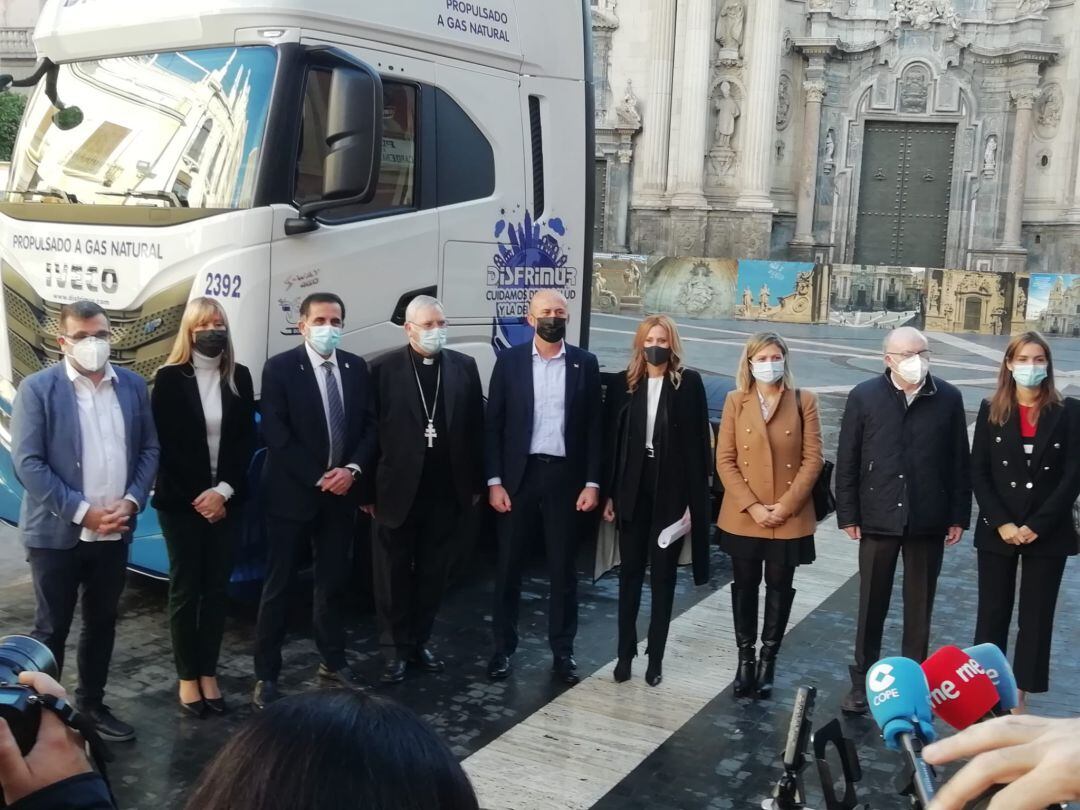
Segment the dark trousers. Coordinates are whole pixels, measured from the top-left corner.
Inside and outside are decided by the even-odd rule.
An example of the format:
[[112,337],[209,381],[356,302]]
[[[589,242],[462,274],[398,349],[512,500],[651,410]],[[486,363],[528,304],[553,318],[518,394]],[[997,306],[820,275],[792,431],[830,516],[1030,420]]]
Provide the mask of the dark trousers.
[[659,548],[652,524],[654,501],[652,492],[643,487],[634,506],[633,519],[620,525],[619,536],[620,567],[619,572],[618,622],[618,658],[629,659],[637,655],[637,619],[647,564],[650,569],[651,608],[646,651],[651,659],[662,660],[666,646],[673,605],[679,556],[685,538],[681,538],[666,549]]
[[575,503],[581,490],[566,480],[566,463],[557,459],[543,461],[535,455],[529,460],[522,483],[517,492],[511,495],[512,510],[498,517],[498,555],[493,612],[493,632],[495,653],[509,655],[516,651],[518,639],[517,629],[522,571],[529,543],[538,525],[543,533],[550,581],[549,602],[549,641],[553,654],[559,658],[571,655],[576,634],[578,608],[575,557],[580,522]]
[[99,706],[103,699],[114,644],[119,602],[125,582],[128,545],[122,541],[100,542],[80,542],[74,548],[63,550],[32,548],[28,550],[36,601],[35,625],[31,635],[50,648],[62,672],[66,642],[81,589],[82,595],[82,629],[77,649],[78,683],[76,694],[78,706],[85,707]]
[[346,666],[343,594],[350,569],[350,553],[354,537],[356,510],[351,502],[338,496],[323,493],[320,509],[311,520],[297,521],[270,515],[267,526],[268,558],[256,628],[255,670],[258,680],[277,680],[281,667],[281,648],[286,634],[289,602],[301,547],[310,542],[313,554],[314,582],[313,620],[316,645],[326,666],[335,671]]
[[459,506],[447,496],[435,499],[416,501],[405,522],[398,529],[375,524],[372,548],[374,595],[378,623],[380,647],[387,658],[411,656],[419,646],[426,645],[429,640],[444,590],[449,569],[456,552],[454,541],[460,524]]
[[944,554],[944,538],[943,534],[890,536],[864,534],[859,547],[860,595],[858,625],[855,649],[855,663],[859,673],[865,674],[880,658],[884,625],[889,610],[894,579],[898,558],[902,555],[904,564],[903,583],[904,616],[903,621],[902,655],[921,663],[927,657],[933,605]]
[[779,590],[786,592],[792,589],[796,567],[775,562],[743,558],[732,556],[733,572],[733,587],[757,593],[764,574],[767,589]]
[[1024,555],[1018,553],[1008,554],[978,551],[979,597],[975,643],[993,643],[1006,652],[1016,590],[1017,568],[1021,568],[1017,643],[1013,663],[1013,670],[1019,689],[1034,694],[1048,691],[1053,624],[1058,595],[1067,557],[1061,556],[1048,557]]
[[170,562],[169,607],[170,630],[176,667],[179,679],[190,680],[215,676],[224,631],[227,608],[227,589],[231,572],[233,545],[238,521],[231,510],[222,521],[212,524],[192,509],[188,512],[159,511],[158,516],[167,547]]

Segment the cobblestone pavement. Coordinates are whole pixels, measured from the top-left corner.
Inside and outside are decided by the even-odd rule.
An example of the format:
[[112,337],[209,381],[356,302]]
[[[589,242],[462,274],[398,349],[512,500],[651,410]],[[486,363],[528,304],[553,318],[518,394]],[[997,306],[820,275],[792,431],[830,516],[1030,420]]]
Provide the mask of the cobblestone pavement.
[[[781,653],[776,694],[771,702],[734,701],[727,683],[718,683],[708,705],[623,778],[595,807],[608,809],[727,808],[758,806],[779,775],[779,759],[796,686],[813,685],[819,689],[815,726],[839,715],[854,635],[858,581],[853,576],[792,630]],[[198,720],[180,716],[176,706],[175,679],[166,621],[164,584],[132,576],[125,594],[107,700],[118,715],[137,726],[138,740],[113,746],[112,778],[123,808],[178,808],[205,763],[249,714],[254,605],[235,602],[227,626],[220,680],[234,710],[227,717]],[[522,642],[513,679],[492,685],[485,677],[493,568],[490,548],[482,546],[448,595],[435,631],[435,644],[449,666],[442,676],[411,675],[403,685],[384,690],[422,714],[462,758],[479,750],[566,690],[550,680],[542,566],[536,559],[524,587]],[[851,330],[801,327],[783,330],[794,341],[801,383],[820,391],[827,455],[833,455],[847,387],[879,369],[880,332],[866,337]],[[1069,564],[1059,606],[1053,658],[1052,693],[1032,699],[1032,711],[1055,716],[1080,711],[1080,632],[1074,619],[1080,610],[1080,567]],[[583,675],[595,671],[614,658],[617,588],[612,575],[591,583],[591,548],[581,549],[581,615],[576,653]],[[971,641],[976,600],[975,554],[968,541],[947,553],[935,612],[933,645]],[[933,342],[938,372],[948,379],[974,381],[963,388],[971,418],[990,385],[1002,338]],[[33,593],[12,529],[0,528],[0,633],[26,632],[32,624]],[[845,732],[856,740],[864,771],[861,798],[879,809],[907,806],[893,795],[892,780],[900,760],[882,748],[870,719],[844,719]],[[702,341],[692,344],[692,360],[707,373],[730,376],[746,324],[715,324],[687,328]],[[315,688],[316,652],[308,637],[309,592],[297,598],[282,684],[290,692]],[[380,670],[370,606],[358,597],[349,621],[349,646],[354,665],[374,683]],[[595,332],[594,347],[609,369],[624,363],[627,322],[596,318],[593,326],[614,331]],[[710,585],[694,589],[685,574],[680,578],[676,615],[730,583],[730,564],[716,551]],[[1058,366],[1070,372],[1080,368],[1080,342],[1058,341]],[[899,643],[899,611],[894,609],[886,632],[887,645]],[[820,798],[816,774],[807,772],[812,807]],[[63,678],[73,688],[74,667]]]

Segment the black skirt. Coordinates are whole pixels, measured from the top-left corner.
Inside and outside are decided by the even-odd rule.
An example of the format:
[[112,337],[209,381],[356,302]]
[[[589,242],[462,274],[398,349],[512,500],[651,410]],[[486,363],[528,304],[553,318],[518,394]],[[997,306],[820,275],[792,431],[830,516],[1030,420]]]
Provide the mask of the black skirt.
[[774,540],[737,535],[721,530],[719,545],[721,549],[732,557],[749,560],[754,560],[785,565],[793,567],[813,563],[816,558],[816,551],[813,535],[787,540]]

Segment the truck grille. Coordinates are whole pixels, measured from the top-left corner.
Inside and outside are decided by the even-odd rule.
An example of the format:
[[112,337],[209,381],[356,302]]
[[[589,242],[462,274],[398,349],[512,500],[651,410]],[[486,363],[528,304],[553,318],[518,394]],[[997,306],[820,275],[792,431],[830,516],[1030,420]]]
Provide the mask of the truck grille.
[[[113,333],[111,361],[114,365],[134,371],[149,382],[170,353],[190,292],[191,280],[176,285],[148,299],[141,307],[131,310],[107,310]],[[26,376],[59,362],[62,356],[56,340],[60,332],[60,303],[44,300],[5,262],[1,273],[5,311],[7,315],[8,339],[13,371],[13,384],[18,385]]]

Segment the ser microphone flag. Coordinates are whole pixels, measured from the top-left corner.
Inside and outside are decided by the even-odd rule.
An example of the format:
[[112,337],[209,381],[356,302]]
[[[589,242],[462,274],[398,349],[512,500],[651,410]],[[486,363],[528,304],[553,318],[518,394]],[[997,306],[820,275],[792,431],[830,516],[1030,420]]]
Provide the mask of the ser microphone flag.
[[1016,680],[1011,667],[1006,657],[999,647],[991,643],[985,643],[966,648],[964,652],[981,665],[995,687],[998,695],[998,704],[995,712],[1000,715],[1008,714],[1019,705],[1019,696]]
[[913,790],[922,807],[927,807],[935,794],[935,775],[921,756],[923,746],[937,738],[932,723],[929,685],[923,671],[917,663],[908,658],[892,657],[880,660],[867,673],[866,686],[871,713],[880,728],[887,748],[903,752],[913,775]]
[[987,716],[998,703],[998,692],[990,678],[978,662],[958,647],[946,645],[923,662],[922,668],[930,687],[931,702],[934,712],[955,729],[962,730]]

